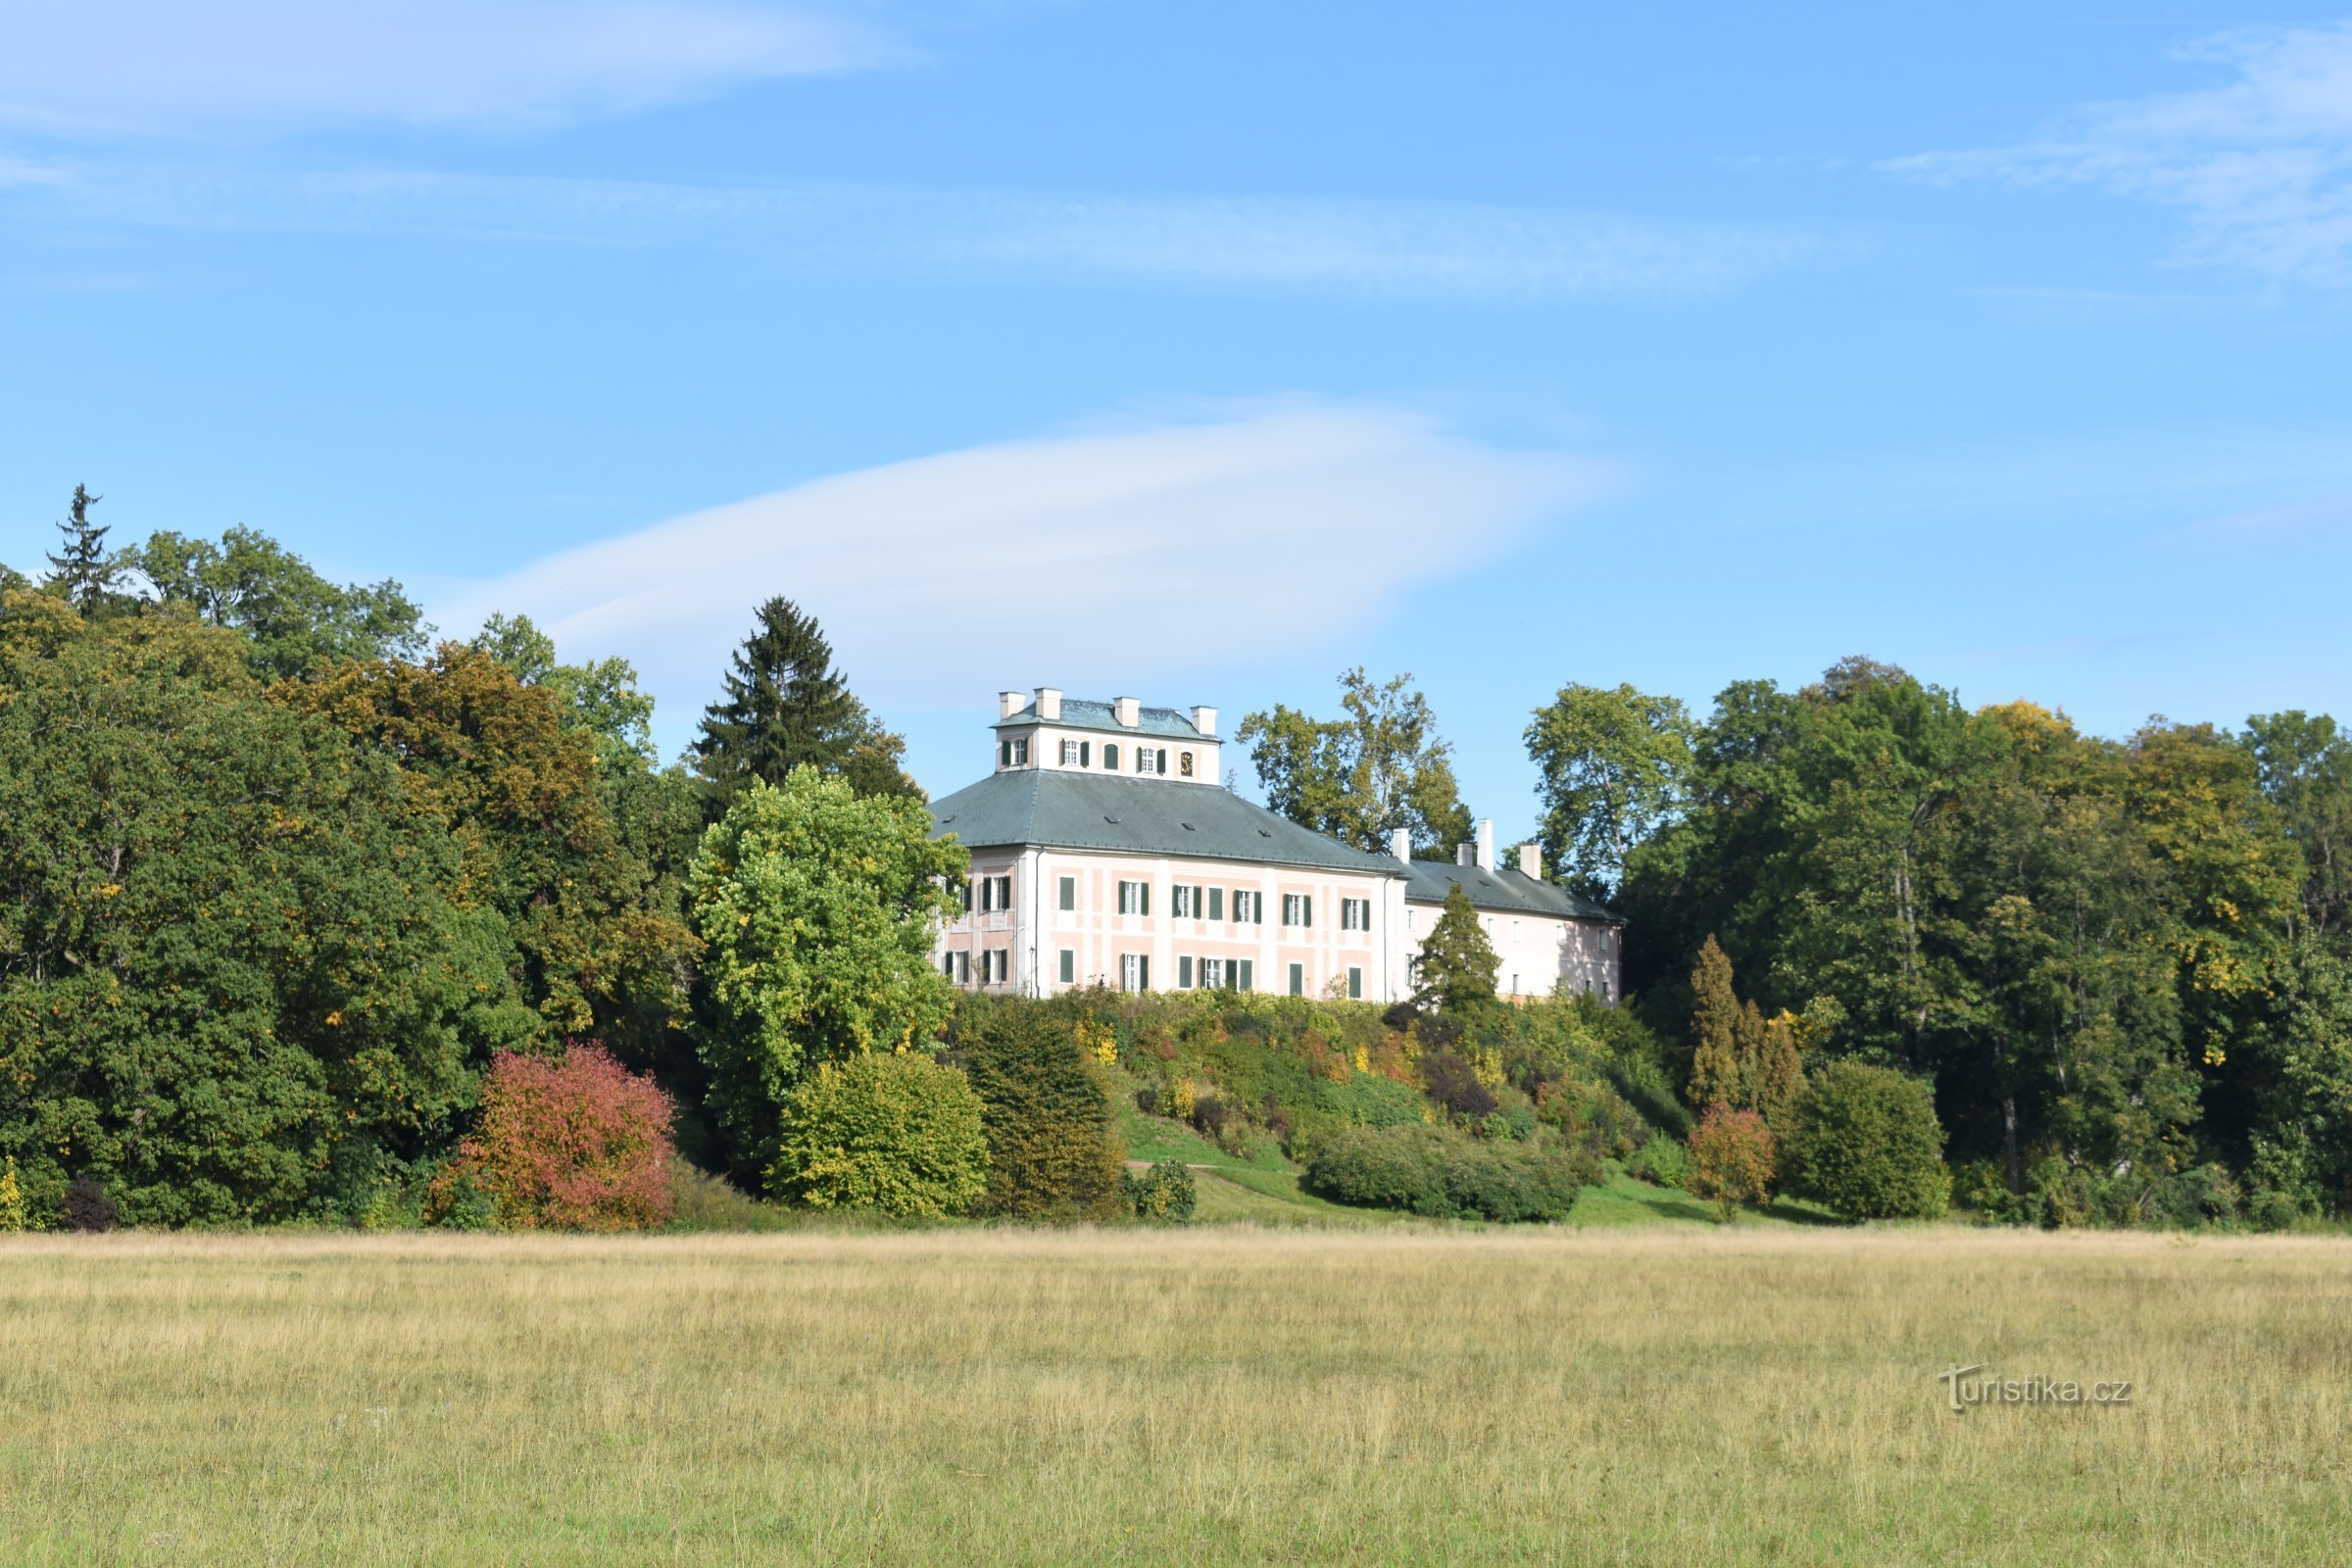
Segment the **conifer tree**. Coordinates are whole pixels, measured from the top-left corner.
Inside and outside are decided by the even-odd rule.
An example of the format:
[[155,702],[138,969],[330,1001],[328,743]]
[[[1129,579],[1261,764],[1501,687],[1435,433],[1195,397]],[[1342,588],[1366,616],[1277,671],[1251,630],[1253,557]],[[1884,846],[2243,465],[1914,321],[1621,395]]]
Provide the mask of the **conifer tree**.
[[1425,1004],[1433,1001],[1446,1009],[1494,1000],[1499,957],[1482,928],[1464,888],[1454,883],[1419,955],[1415,1000]]
[[1803,1085],[1803,1070],[1795,1016],[1786,1010],[1764,1023],[1761,1047],[1750,1067],[1752,1107],[1757,1110],[1777,1136],[1786,1128],[1790,1108]]
[[1733,989],[1732,965],[1712,933],[1705,940],[1690,978],[1693,995],[1692,1027],[1694,1050],[1689,1092],[1690,1102],[1703,1111],[1712,1106],[1736,1106],[1740,1095],[1738,1038],[1741,1016]]
[[91,521],[88,510],[102,499],[77,484],[71,500],[69,518],[56,524],[66,540],[63,553],[47,555],[52,569],[48,583],[87,618],[108,608],[122,598],[115,587],[122,572],[122,559],[104,548],[108,527]]
[[838,772],[873,725],[833,663],[833,651],[815,619],[788,600],[777,596],[759,607],[757,628],[735,653],[724,680],[725,699],[707,708],[694,748],[701,772],[728,799],[756,779],[780,786],[796,766],[807,763],[826,772]]

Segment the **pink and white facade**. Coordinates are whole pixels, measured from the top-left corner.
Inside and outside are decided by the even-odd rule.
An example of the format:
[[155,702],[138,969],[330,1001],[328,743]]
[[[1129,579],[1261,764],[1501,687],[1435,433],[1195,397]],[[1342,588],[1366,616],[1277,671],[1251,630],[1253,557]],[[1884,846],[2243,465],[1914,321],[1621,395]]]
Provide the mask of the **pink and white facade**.
[[[1221,988],[1391,1003],[1410,994],[1412,959],[1456,868],[1361,852],[1288,821],[1224,790],[1215,709],[1150,709],[1134,699],[1088,703],[1046,688],[1001,695],[992,775],[932,805],[937,832],[958,836],[971,850],[969,908],[941,935],[936,957],[951,978],[976,990],[1036,997],[1096,984],[1129,990]],[[1562,890],[1488,866],[1469,890],[1504,957],[1500,986],[1542,995],[1563,980],[1615,997],[1615,916],[1570,909]]]

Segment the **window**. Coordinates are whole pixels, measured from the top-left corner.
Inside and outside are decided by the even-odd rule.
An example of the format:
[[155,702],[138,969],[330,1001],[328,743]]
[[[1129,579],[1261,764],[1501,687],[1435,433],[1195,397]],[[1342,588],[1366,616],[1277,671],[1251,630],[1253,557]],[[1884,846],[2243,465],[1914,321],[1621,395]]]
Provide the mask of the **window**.
[[1058,956],[1058,978],[1061,983],[1066,984],[1074,983],[1076,955],[1075,949],[1060,949]]
[[1135,749],[1136,770],[1139,774],[1165,774],[1167,770],[1167,753],[1165,748],[1139,747]]
[[1263,924],[1262,894],[1254,891],[1236,889],[1232,893],[1233,910],[1233,922],[1239,924]]
[[1139,954],[1127,954],[1121,956],[1121,977],[1123,989],[1132,992],[1140,992],[1149,989],[1149,966],[1148,956]]
[[1103,768],[1114,771],[1119,767],[1119,746],[1115,743],[1105,743],[1102,749]]
[[1357,966],[1349,966],[1347,971],[1347,995],[1349,1000],[1362,1000],[1362,968]]
[[1304,968],[1302,963],[1294,962],[1289,965],[1288,995],[1296,997],[1304,995]]
[[960,985],[968,984],[970,979],[969,952],[952,952],[944,956],[943,968],[946,977],[953,983]]
[[1211,921],[1222,921],[1224,917],[1224,889],[1212,887],[1206,890],[1207,902],[1207,918]]
[[1203,917],[1204,902],[1202,889],[1196,885],[1176,885],[1171,888],[1171,914],[1178,918],[1200,919]]
[[1347,931],[1368,931],[1370,926],[1370,901],[1361,899],[1342,899],[1342,930]]
[[966,916],[972,911],[974,901],[974,892],[972,884],[968,880],[957,889],[957,894],[961,910]]
[[1190,956],[1179,956],[1178,961],[1177,985],[1179,989],[1192,989],[1194,984],[1194,959]]
[[1179,775],[1187,778],[1195,776],[1195,757],[1193,752],[1186,751],[1179,754]]
[[1091,743],[1072,739],[1063,739],[1060,743],[1060,761],[1063,766],[1085,767],[1091,765]]
[[1234,989],[1246,992],[1253,990],[1253,961],[1247,958],[1235,960],[1234,973]]
[[1512,972],[1510,986],[1510,996],[1517,997],[1520,993],[1520,978],[1518,972]]
[[1311,927],[1311,896],[1292,894],[1283,896],[1282,908],[1282,925],[1292,927]]
[[1227,984],[1229,966],[1226,959],[1211,957],[1203,957],[1199,960],[1199,984],[1204,988],[1222,988]]
[[1150,911],[1150,883],[1138,881],[1121,881],[1118,886],[1118,913],[1125,915],[1148,915]]
[[1011,877],[1007,875],[984,877],[980,879],[981,906],[982,912],[1002,912],[1009,909],[1011,905]]
[[1004,740],[1000,748],[1002,764],[1005,766],[1026,766],[1029,755],[1029,742],[1026,737]]
[[988,985],[1001,985],[1005,983],[1008,977],[1008,949],[987,949],[982,955],[982,982]]
[[1058,908],[1063,911],[1073,911],[1075,906],[1076,877],[1064,875],[1058,878]]

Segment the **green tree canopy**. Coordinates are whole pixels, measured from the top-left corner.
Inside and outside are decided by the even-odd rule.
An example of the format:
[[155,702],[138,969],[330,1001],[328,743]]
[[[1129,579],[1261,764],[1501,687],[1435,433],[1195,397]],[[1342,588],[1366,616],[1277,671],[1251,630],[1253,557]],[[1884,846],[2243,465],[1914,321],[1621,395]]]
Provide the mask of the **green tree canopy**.
[[1414,972],[1415,1001],[1455,1009],[1495,1001],[1499,959],[1464,889],[1458,882],[1451,887],[1428,937],[1423,940]]
[[253,529],[232,526],[217,543],[162,530],[124,554],[122,564],[146,577],[153,604],[189,607],[202,621],[245,634],[249,666],[265,681],[314,675],[346,662],[419,658],[430,630],[398,582],[388,580],[369,586],[333,584],[272,539]]
[[777,1157],[781,1106],[809,1064],[875,1050],[931,1049],[954,1006],[955,992],[930,959],[936,933],[953,915],[969,859],[960,843],[930,838],[930,817],[920,804],[902,796],[858,796],[848,782],[805,764],[776,786],[756,780],[706,834],[692,869],[693,923],[706,944],[703,971],[710,998],[698,1038],[711,1077],[710,1098],[741,1173],[756,1181]]
[[1358,665],[1340,676],[1345,717],[1321,721],[1284,706],[1246,716],[1235,737],[1252,748],[1252,760],[1271,808],[1289,819],[1371,853],[1386,853],[1394,829],[1409,829],[1416,853],[1445,856],[1472,834],[1471,814],[1459,800],[1447,745],[1439,736],[1426,697],[1412,689],[1409,672],[1376,683]]
[[33,1204],[52,1213],[69,1179],[94,1176],[134,1223],[268,1220],[349,1211],[378,1179],[445,1145],[479,1062],[532,1026],[502,966],[496,922],[456,906],[461,855],[445,829],[407,810],[402,778],[389,757],[355,752],[332,725],[262,699],[234,637],[179,617],[118,617],[94,624],[26,615],[19,593],[0,621],[0,1152],[15,1156]]
[[1641,694],[1628,684],[1609,689],[1569,684],[1546,707],[1537,710],[1523,739],[1538,769],[1544,813],[1539,834],[1546,858],[1578,890],[1600,900],[1614,896],[1629,851],[1669,818],[1678,807],[1690,763],[1693,725],[1679,699]]
[[581,665],[559,662],[553,641],[526,616],[493,612],[466,646],[506,664],[522,684],[546,690],[555,700],[566,722],[590,736],[601,773],[607,778],[651,769],[660,764],[652,734],[655,699],[638,689],[638,672],[628,661],[613,656]]

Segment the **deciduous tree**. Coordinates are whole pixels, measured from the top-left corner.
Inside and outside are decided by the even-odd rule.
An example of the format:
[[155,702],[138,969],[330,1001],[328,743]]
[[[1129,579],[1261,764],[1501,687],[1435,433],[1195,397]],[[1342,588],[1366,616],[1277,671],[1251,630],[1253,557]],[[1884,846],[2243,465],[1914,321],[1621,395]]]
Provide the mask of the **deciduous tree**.
[[1693,724],[1679,699],[1642,694],[1624,684],[1611,689],[1575,685],[1563,687],[1549,706],[1537,710],[1523,739],[1538,769],[1544,813],[1539,834],[1548,862],[1561,868],[1570,885],[1597,900],[1615,896],[1628,854],[1678,810],[1691,760]]
[[1411,688],[1409,672],[1376,683],[1358,666],[1340,675],[1344,718],[1321,721],[1284,706],[1247,715],[1235,734],[1238,742],[1252,747],[1252,760],[1271,808],[1289,819],[1370,853],[1386,853],[1394,829],[1408,828],[1417,854],[1444,855],[1471,836],[1471,816],[1460,801],[1450,765],[1450,749],[1437,734],[1435,718],[1424,696]]

